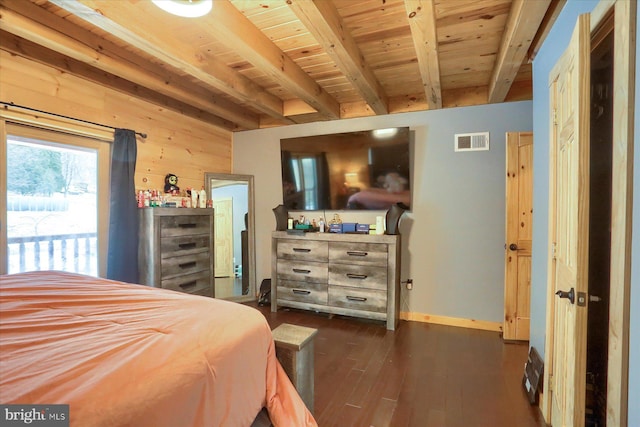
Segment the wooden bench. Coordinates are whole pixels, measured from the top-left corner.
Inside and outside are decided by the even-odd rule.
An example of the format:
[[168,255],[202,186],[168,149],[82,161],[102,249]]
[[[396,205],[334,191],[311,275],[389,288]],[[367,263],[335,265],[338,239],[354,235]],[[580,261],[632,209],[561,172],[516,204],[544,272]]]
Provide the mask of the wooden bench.
[[282,366],[303,400],[310,412],[313,413],[314,403],[314,337],[318,331],[312,328],[283,323],[272,331],[276,349],[276,355]]

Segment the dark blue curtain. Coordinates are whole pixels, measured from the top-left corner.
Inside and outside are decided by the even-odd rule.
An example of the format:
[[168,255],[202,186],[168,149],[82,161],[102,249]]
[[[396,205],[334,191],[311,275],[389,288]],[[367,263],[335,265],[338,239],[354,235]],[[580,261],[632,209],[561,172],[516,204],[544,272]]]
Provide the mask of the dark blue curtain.
[[116,129],[112,149],[110,179],[110,201],[108,253],[107,260],[107,278],[122,281],[134,283],[138,283],[138,264],[137,260],[138,246],[138,220],[137,203],[135,197],[134,179],[137,151],[135,131],[123,129]]

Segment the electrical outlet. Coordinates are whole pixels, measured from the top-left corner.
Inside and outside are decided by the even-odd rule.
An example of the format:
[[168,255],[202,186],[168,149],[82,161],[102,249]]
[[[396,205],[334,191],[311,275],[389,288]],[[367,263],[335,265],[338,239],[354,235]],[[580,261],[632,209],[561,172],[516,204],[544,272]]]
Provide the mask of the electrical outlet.
[[411,279],[407,279],[406,284],[407,291],[408,290],[412,290],[413,288],[413,280]]

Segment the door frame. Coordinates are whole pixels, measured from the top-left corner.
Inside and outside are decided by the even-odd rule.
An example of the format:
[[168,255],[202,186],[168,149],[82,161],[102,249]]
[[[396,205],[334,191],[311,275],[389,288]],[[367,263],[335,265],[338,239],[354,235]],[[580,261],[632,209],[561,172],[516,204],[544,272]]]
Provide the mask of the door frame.
[[[81,137],[88,140],[68,144],[97,150],[98,162],[98,225],[98,277],[106,277],[108,240],[109,206],[109,168],[111,144],[113,140],[113,130],[105,130],[104,126],[70,120],[56,115],[42,112],[35,114],[29,111],[22,111],[18,105],[17,109],[7,108],[0,110],[0,170],[6,171],[0,174],[0,188],[7,189],[7,127],[14,125],[24,126],[33,128],[37,131],[50,131],[60,133],[62,139],[66,134],[74,138]],[[7,197],[0,197],[0,248],[6,248],[8,243],[7,234]],[[0,274],[6,274],[8,270],[8,257],[0,257]]]
[[[601,0],[591,13],[591,36],[614,12],[614,56],[616,60],[613,87],[614,96],[613,115],[614,119],[613,132],[612,220],[611,239],[610,308],[607,386],[607,425],[626,427],[628,422],[629,331],[631,267],[631,242],[633,179],[633,168],[635,89],[635,65],[636,3],[623,0]],[[553,357],[554,315],[553,309],[556,298],[554,294],[553,243],[556,229],[552,214],[555,209],[555,191],[556,177],[551,167],[549,185],[549,231],[546,332],[545,345],[545,366],[549,367]],[[540,404],[546,423],[551,421],[551,394],[549,390],[551,369],[544,369],[544,394]]]

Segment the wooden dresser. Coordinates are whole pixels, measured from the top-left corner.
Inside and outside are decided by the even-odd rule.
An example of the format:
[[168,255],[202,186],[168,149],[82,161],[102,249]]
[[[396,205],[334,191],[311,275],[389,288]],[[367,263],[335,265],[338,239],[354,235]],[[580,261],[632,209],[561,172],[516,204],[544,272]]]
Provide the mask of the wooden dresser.
[[140,208],[139,250],[138,254],[140,283],[187,293],[214,297],[214,210],[202,208]]
[[272,233],[272,274],[271,309],[275,312],[279,306],[283,306],[386,321],[387,329],[394,330],[398,325],[400,296],[400,235],[339,234],[331,233],[320,233],[290,234],[284,231],[277,231]]

